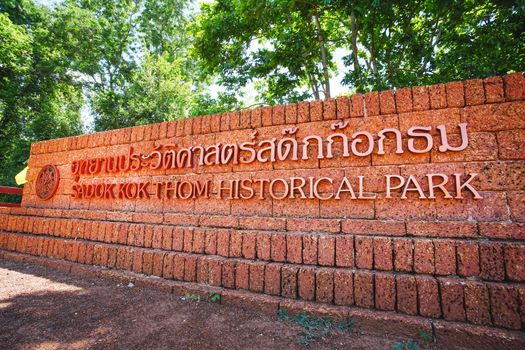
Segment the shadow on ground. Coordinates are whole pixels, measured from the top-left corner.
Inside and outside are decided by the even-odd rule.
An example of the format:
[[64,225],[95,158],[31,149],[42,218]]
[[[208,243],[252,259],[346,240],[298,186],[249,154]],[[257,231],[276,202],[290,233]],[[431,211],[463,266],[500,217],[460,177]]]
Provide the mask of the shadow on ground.
[[[49,268],[15,262],[0,260],[0,349],[224,349],[308,349],[296,342],[301,336],[301,327],[296,324],[254,312],[212,303],[185,301],[172,294],[136,287],[129,288],[126,284],[98,279],[79,277]],[[362,331],[353,330],[334,333],[312,344],[310,348],[323,349],[392,349],[401,342],[407,343],[411,340],[395,334],[386,334],[380,330]],[[426,344],[420,340],[419,348],[440,349],[439,344]]]

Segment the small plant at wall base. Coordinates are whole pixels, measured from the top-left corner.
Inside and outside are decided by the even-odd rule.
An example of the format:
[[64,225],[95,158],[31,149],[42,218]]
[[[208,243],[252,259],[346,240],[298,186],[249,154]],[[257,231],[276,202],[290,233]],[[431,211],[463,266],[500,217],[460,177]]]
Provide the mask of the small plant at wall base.
[[[396,342],[392,347],[395,350],[414,350],[419,349],[420,345],[419,345],[418,341],[417,341],[413,339],[405,342],[403,341]],[[418,331],[419,337],[420,339],[427,342],[431,342],[433,340],[433,336],[431,333],[421,330]]]
[[419,349],[419,345],[417,341],[413,340],[409,340],[411,341],[404,342],[400,341],[395,343],[392,348],[395,350],[414,350]]
[[342,321],[335,321],[334,319],[327,317],[317,317],[304,312],[299,313],[295,316],[291,317],[286,309],[279,309],[278,314],[279,320],[288,321],[298,324],[302,327],[302,335],[297,339],[297,343],[308,346],[317,340],[325,338],[335,332],[342,332],[351,330],[353,326],[353,321],[349,319]]
[[221,301],[221,294],[212,292],[209,292],[209,299],[212,303],[213,302],[217,303]]
[[191,301],[200,302],[201,300],[201,296],[197,294],[186,294],[185,296],[180,299],[184,300],[188,300]]
[[433,335],[431,333],[421,330],[419,330],[419,337],[423,340],[429,342],[431,342],[433,339]]

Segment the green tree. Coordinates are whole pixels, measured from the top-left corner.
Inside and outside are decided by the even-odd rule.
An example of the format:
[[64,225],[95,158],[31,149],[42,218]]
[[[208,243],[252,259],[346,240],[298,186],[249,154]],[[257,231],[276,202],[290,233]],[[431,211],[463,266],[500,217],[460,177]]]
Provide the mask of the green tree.
[[219,0],[209,4],[201,4],[201,13],[196,19],[193,30],[195,37],[194,47],[196,56],[201,60],[203,76],[218,76],[218,83],[233,91],[250,82],[256,82],[260,97],[263,101],[271,104],[302,100],[311,95],[318,99],[322,96],[330,97],[329,77],[335,66],[331,59],[331,54],[334,48],[328,39],[322,4],[312,1],[249,1]]
[[71,53],[70,60],[64,63],[70,70],[77,73],[77,80],[82,83],[95,118],[94,123],[95,130],[104,130],[176,119],[192,116],[192,112],[196,110],[206,112],[206,105],[210,102],[208,96],[199,97],[204,85],[196,79],[196,70],[188,55],[190,40],[187,25],[188,18],[187,11],[188,2],[184,0],[126,0],[117,2],[112,0],[67,0],[57,8],[57,12],[52,25],[54,43]]
[[341,24],[343,36],[347,38],[346,43],[340,43],[352,53],[345,58],[347,71],[343,82],[359,91],[367,91],[406,86],[429,84],[502,74],[512,70],[523,70],[525,66],[525,5],[522,1],[454,0],[418,0],[409,2],[403,1],[386,1],[336,0],[330,4]]
[[203,67],[203,75],[209,77],[219,76],[218,83],[233,91],[254,81],[263,102],[279,103],[312,97],[317,98],[331,96],[328,78],[334,71],[333,53],[335,49],[344,49],[349,53],[344,59],[345,66],[343,84],[359,92],[488,76],[525,69],[525,4],[521,1],[459,0],[372,1],[364,0],[311,0],[249,1],[217,0],[210,4],[203,4],[195,25],[195,52]]
[[24,167],[29,154],[30,144],[35,141],[82,133],[82,124],[80,118],[80,109],[83,103],[81,86],[75,83],[60,63],[65,53],[51,45],[49,38],[50,11],[27,0],[19,1],[1,0],[0,5],[0,149],[0,184],[14,185],[14,175]]

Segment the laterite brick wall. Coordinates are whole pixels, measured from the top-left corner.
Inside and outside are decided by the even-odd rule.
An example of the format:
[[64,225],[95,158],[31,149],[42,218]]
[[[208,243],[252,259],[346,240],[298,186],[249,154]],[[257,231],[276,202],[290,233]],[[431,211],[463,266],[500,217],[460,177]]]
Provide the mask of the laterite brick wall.
[[[404,314],[519,330],[525,326],[525,77],[516,72],[507,76],[387,91],[220,114],[47,141],[33,144],[29,161],[28,184],[24,186],[23,208],[0,208],[0,249],[183,281],[319,303],[398,312]],[[335,178],[365,176],[368,190],[378,195],[376,199],[342,200],[253,198],[246,200],[211,197],[181,200],[149,199],[78,199],[71,196],[75,180],[70,168],[73,160],[128,152],[129,146],[143,150],[171,142],[180,146],[251,141],[255,129],[259,138],[282,137],[282,129],[297,127],[295,137],[299,140],[312,133],[325,134],[333,132],[330,127],[337,119],[349,121],[348,130],[364,130],[376,133],[385,128],[397,128],[403,132],[415,125],[446,125],[450,133],[458,133],[457,124],[468,123],[469,146],[463,151],[395,154],[392,140],[386,143],[387,154],[358,157],[290,161],[212,166],[196,166],[190,169],[146,170],[124,174],[84,176],[85,181],[108,181],[171,179],[195,181],[262,177],[268,179],[310,176]],[[406,200],[385,198],[384,174],[413,175],[424,183],[425,173],[479,173],[473,184],[483,198],[446,199],[442,194],[430,199],[420,199],[412,192]],[[60,183],[56,194],[46,202],[35,196],[34,181],[41,167],[47,164],[57,165],[60,172]]]

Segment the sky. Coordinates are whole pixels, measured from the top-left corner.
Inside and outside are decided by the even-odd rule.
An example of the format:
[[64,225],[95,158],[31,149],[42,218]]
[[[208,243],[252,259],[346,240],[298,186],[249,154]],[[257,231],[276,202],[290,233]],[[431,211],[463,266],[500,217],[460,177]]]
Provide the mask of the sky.
[[[332,96],[337,96],[342,94],[348,92],[348,87],[343,86],[341,82],[344,76],[344,70],[343,57],[350,53],[346,50],[338,48],[334,51],[333,56],[334,61],[337,67],[336,74],[330,78],[330,85]],[[87,129],[91,129],[93,122],[93,116],[89,107],[86,103],[81,110],[81,116],[84,124]],[[243,90],[245,96],[243,102],[247,105],[251,105],[255,102],[255,97],[256,93],[253,84],[249,83]],[[35,0],[36,3],[51,7],[62,0]],[[212,85],[210,88],[210,92],[212,96],[216,96],[217,92],[221,90],[220,86]],[[199,8],[199,4],[203,2],[210,2],[214,0],[197,0],[196,7]]]

